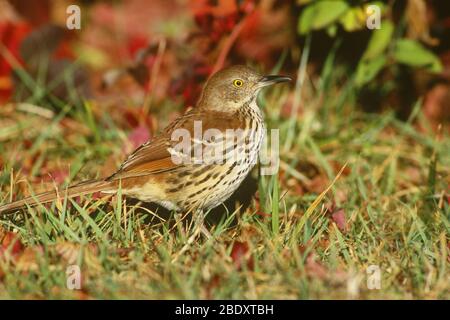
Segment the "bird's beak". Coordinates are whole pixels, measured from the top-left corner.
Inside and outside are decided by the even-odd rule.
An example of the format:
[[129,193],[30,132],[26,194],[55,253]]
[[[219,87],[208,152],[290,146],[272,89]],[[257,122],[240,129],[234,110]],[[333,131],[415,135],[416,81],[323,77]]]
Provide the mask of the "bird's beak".
[[267,76],[263,76],[258,82],[258,87],[265,87],[274,84],[283,82],[287,82],[292,80],[290,77],[277,75],[269,75]]

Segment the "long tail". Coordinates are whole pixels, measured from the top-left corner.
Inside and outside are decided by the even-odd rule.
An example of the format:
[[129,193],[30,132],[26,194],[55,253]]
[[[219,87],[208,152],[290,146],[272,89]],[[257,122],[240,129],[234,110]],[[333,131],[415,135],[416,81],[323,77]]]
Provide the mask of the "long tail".
[[110,192],[116,190],[114,182],[112,182],[101,180],[91,180],[66,188],[68,189],[63,188],[38,194],[34,196],[25,198],[24,199],[9,203],[0,207],[0,214],[10,211],[22,208],[26,206],[33,206],[37,205],[41,203],[46,203],[51,202],[55,200],[59,197],[63,199],[66,197],[70,198],[101,191],[105,191]]

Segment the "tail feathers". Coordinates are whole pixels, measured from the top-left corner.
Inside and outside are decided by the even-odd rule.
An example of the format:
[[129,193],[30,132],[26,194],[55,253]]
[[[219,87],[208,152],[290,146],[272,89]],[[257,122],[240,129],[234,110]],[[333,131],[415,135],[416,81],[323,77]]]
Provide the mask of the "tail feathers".
[[67,195],[67,198],[71,198],[83,195],[97,192],[101,191],[105,191],[110,193],[116,189],[113,182],[106,181],[102,180],[96,180],[84,182],[66,189],[62,188],[56,191],[56,190],[46,192],[29,197],[1,206],[0,207],[0,214],[5,212],[14,210],[22,208],[26,206],[37,206],[35,205],[51,202],[59,198],[64,199]]

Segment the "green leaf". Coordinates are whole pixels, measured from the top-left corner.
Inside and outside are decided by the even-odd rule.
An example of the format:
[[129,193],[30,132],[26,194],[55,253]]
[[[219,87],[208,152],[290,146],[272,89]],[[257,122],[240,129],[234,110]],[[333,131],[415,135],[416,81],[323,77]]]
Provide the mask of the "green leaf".
[[323,0],[321,1],[317,1],[307,6],[303,11],[299,19],[298,28],[298,32],[301,34],[305,34],[312,30],[316,30],[321,29],[328,26],[337,20],[343,14],[349,9],[349,5],[345,1],[335,0]]
[[360,30],[365,27],[366,23],[366,15],[362,7],[353,7],[340,17],[339,20],[340,23],[347,32],[352,32],[358,30]]
[[313,22],[314,17],[314,13],[313,6],[311,5],[307,7],[306,7],[302,12],[298,22],[298,32],[301,34],[305,34],[309,32],[311,30]]
[[366,50],[363,55],[362,60],[368,60],[373,59],[377,57],[385,51],[389,44],[392,40],[392,35],[394,30],[394,26],[392,22],[388,20],[381,22],[380,29],[375,29],[373,32]]
[[429,71],[438,73],[442,71],[443,67],[441,62],[439,58],[433,53],[418,42],[413,40],[406,39],[402,39],[396,42],[394,53],[394,57],[397,62],[408,65],[409,66],[418,68],[423,67],[428,69]]
[[387,58],[383,55],[374,59],[368,60],[361,60],[358,65],[356,73],[355,84],[360,87],[366,84],[375,78],[387,63]]
[[373,5],[377,6],[380,10],[381,15],[383,15],[386,13],[389,6],[388,5],[381,1],[372,1],[363,5],[364,11],[365,12],[367,13],[367,9],[369,6],[373,6]]
[[338,28],[336,24],[332,24],[326,28],[326,31],[328,35],[332,38],[334,38],[336,36]]

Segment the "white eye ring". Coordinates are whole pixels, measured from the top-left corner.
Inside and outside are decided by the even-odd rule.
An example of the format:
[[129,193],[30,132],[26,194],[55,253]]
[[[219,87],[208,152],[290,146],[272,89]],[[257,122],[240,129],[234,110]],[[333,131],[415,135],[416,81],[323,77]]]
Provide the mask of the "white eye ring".
[[236,87],[242,87],[244,82],[242,82],[244,81],[240,79],[236,79],[233,81],[233,85]]

